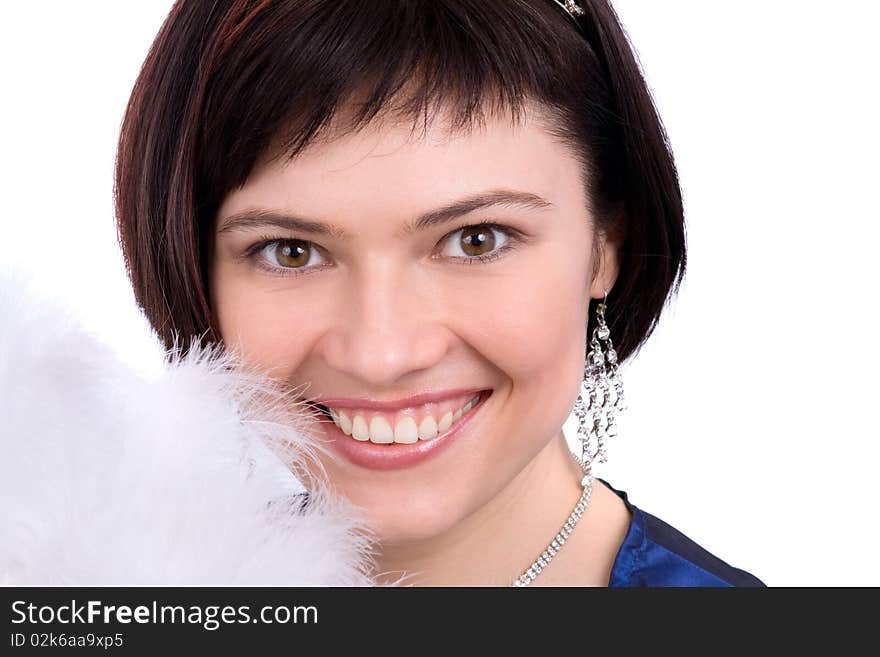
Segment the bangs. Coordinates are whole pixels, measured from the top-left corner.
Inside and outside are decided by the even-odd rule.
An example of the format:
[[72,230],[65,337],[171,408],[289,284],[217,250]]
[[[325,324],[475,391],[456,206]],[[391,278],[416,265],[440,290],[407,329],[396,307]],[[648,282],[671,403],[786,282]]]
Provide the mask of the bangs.
[[520,122],[528,101],[534,101],[550,110],[552,130],[563,138],[569,137],[565,125],[578,117],[565,117],[563,107],[582,106],[596,66],[591,49],[562,9],[549,0],[507,0],[499,3],[480,0],[342,0],[325,2],[299,0],[282,2],[240,2],[225,15],[206,77],[200,125],[197,188],[202,207],[213,213],[227,191],[245,183],[258,158],[294,157],[334,126],[334,130],[357,131],[379,116],[425,129],[442,107],[450,131],[463,131],[501,114]]

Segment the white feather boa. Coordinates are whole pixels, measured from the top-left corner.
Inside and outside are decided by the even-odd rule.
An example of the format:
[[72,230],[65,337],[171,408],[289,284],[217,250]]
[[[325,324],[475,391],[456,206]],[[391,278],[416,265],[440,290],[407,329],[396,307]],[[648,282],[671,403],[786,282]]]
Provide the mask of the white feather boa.
[[185,359],[170,358],[156,377],[139,374],[116,358],[110,349],[78,325],[57,303],[46,303],[19,281],[0,278],[0,583],[11,585],[253,585],[265,586],[370,585],[370,560],[375,541],[355,510],[323,487],[313,488],[305,508],[295,503],[302,488],[287,463],[306,458],[315,447],[295,423],[283,422],[279,405],[269,404],[264,381],[232,370],[230,355],[197,347]]

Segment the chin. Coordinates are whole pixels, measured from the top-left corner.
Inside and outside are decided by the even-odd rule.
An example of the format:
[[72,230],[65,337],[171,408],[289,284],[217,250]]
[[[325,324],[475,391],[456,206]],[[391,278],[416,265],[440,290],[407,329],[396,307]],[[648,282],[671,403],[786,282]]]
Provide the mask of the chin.
[[362,509],[367,523],[373,530],[381,543],[387,545],[426,542],[447,533],[466,517],[467,512],[447,496],[434,495],[409,496],[406,502],[398,504],[388,504],[387,499],[364,501],[352,499],[353,503]]

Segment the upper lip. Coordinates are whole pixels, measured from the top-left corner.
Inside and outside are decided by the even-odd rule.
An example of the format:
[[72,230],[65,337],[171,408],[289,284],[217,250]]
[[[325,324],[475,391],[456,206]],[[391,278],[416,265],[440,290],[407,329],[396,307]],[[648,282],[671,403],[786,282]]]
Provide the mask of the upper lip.
[[309,401],[335,409],[345,408],[383,411],[391,411],[409,407],[413,407],[428,403],[439,402],[451,398],[473,394],[477,394],[487,388],[460,388],[447,390],[421,393],[404,398],[389,400],[375,400],[364,398],[326,397],[320,396]]

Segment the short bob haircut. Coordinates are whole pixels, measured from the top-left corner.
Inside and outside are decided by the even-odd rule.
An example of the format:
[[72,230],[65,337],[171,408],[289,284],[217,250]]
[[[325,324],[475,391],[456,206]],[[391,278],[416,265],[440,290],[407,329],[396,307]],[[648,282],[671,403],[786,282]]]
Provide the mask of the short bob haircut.
[[[419,125],[441,106],[450,113],[453,130],[465,130],[495,110],[517,119],[529,101],[549,111],[553,133],[576,152],[583,167],[585,194],[599,234],[623,236],[620,273],[609,298],[606,316],[621,361],[637,351],[654,329],[669,295],[678,291],[686,265],[685,231],[681,193],[672,153],[634,53],[614,11],[606,0],[578,0],[585,13],[575,21],[553,0],[177,0],[148,52],[128,104],[119,137],[114,184],[115,208],[120,242],[137,301],[167,349],[187,349],[194,338],[221,342],[209,301],[208,257],[217,210],[227,192],[245,183],[257,159],[270,153],[291,158],[314,141],[343,108],[355,106],[349,129],[357,130],[385,111]],[[591,300],[588,331],[593,332],[596,300]]]

